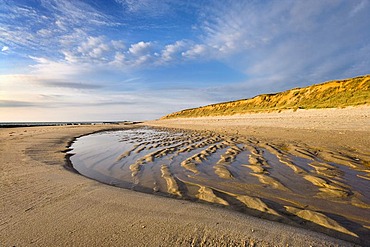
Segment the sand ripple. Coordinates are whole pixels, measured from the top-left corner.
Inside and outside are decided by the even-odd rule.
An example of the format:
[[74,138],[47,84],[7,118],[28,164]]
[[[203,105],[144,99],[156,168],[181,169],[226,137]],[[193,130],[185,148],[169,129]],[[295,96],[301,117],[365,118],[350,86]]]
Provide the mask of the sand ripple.
[[[341,153],[334,150],[321,150],[305,146],[290,144],[283,146],[251,139],[240,139],[236,136],[225,136],[208,131],[193,131],[146,128],[98,133],[78,138],[72,146],[73,150],[71,160],[75,168],[82,174],[105,183],[150,193],[157,193],[185,199],[198,200],[233,208],[245,212],[258,212],[257,216],[301,225],[303,220],[314,226],[354,237],[368,232],[366,227],[370,225],[370,217],[365,217],[370,207],[370,186],[368,160],[361,160],[353,155]],[[365,153],[360,157],[367,157]]]

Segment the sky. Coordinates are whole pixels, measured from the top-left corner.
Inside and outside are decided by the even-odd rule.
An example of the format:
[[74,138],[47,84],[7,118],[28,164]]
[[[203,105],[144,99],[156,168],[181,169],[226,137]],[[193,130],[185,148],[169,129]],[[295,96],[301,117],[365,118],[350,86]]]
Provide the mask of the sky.
[[0,122],[29,121],[110,121],[155,119],[175,111],[220,102],[247,98],[264,93],[273,93],[296,87],[302,87],[329,80],[347,78],[370,73],[370,0],[164,0],[0,0]]

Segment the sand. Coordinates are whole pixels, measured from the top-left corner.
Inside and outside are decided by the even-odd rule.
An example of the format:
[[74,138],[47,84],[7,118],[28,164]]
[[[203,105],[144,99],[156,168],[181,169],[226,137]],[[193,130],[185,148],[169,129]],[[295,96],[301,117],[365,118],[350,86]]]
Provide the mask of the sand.
[[[179,245],[190,246],[353,246],[353,244],[319,233],[279,223],[253,217],[217,206],[203,204],[146,194],[102,184],[65,169],[65,156],[66,146],[74,137],[112,127],[110,126],[66,126],[62,127],[40,127],[0,129],[0,170],[1,174],[0,185],[0,246],[62,246],[67,245],[100,246],[104,245],[117,246],[172,246]],[[365,156],[369,154],[368,131],[366,125],[359,131],[348,128],[337,130],[320,129],[313,131],[309,129],[286,127],[270,128],[246,125],[247,120],[237,125],[217,120],[218,124],[212,124],[213,119],[209,122],[197,120],[189,125],[189,120],[172,122],[162,121],[147,123],[151,125],[197,129],[211,129],[239,135],[252,135],[256,138],[262,138],[288,142],[304,142],[308,144],[348,150],[354,149]],[[291,212],[305,219],[318,218],[308,210],[293,208],[288,208]],[[167,168],[163,166],[162,174],[171,191],[177,193],[176,185],[169,175]],[[261,207],[261,201],[244,198],[239,198],[248,202],[251,207]],[[211,192],[205,187],[199,197],[212,198]],[[287,118],[287,122],[295,120]]]
[[156,121],[149,121],[145,123],[146,125],[196,130],[211,130],[220,133],[257,137],[260,140],[272,140],[287,143],[302,142],[311,146],[324,147],[353,149],[370,154],[370,142],[369,138],[370,126],[370,106],[360,106],[358,107],[349,107],[341,109],[337,108],[327,109],[308,109],[310,110],[299,109],[296,111],[289,110],[280,112],[249,114],[218,117],[186,118],[172,119]]
[[[71,159],[75,169],[85,176],[95,179],[104,183],[148,193],[165,195],[194,201],[214,203],[236,210],[268,219],[298,226],[304,221],[309,223],[304,227],[338,237],[353,236],[370,242],[369,230],[365,227],[370,224],[370,218],[365,216],[370,208],[370,182],[362,177],[368,175],[366,161],[359,158],[354,159],[340,151],[327,149],[319,150],[291,144],[282,146],[269,142],[263,142],[238,135],[223,135],[208,131],[177,130],[162,128],[139,127],[131,130],[98,133],[78,138],[71,147],[73,155]],[[340,161],[342,165],[337,162],[329,163],[333,159]],[[296,207],[297,211],[287,210]]]

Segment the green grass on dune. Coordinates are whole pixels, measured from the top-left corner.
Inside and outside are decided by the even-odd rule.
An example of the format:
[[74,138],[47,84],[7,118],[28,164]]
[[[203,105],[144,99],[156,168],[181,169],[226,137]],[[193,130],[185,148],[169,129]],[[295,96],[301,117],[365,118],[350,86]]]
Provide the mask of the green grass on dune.
[[254,98],[216,104],[191,109],[187,109],[164,116],[162,119],[195,117],[214,116],[224,116],[238,114],[266,112],[270,112],[291,109],[295,110],[298,109],[335,108],[341,108],[349,106],[354,106],[370,104],[370,75],[366,75],[348,79],[335,81],[331,81],[302,88],[297,88],[274,94],[267,94],[256,96]]

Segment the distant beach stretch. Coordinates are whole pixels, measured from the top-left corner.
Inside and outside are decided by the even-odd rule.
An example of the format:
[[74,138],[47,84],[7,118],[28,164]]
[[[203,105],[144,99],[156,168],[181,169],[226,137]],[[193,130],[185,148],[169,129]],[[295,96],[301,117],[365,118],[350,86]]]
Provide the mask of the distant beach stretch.
[[[277,127],[267,126],[278,120],[273,115],[268,119],[255,113],[253,122],[249,125],[248,115],[234,119],[178,119],[154,121],[133,125],[58,126],[4,129],[0,129],[1,140],[2,198],[3,216],[0,229],[1,239],[5,245],[52,244],[57,239],[62,244],[70,243],[72,235],[75,242],[98,245],[141,244],[148,245],[147,241],[136,236],[141,233],[152,240],[149,245],[157,246],[162,243],[178,245],[211,245],[300,246],[304,245],[333,246],[351,246],[355,243],[362,245],[368,243],[370,219],[366,216],[369,209],[369,173],[367,168],[369,160],[369,128],[368,107],[314,110],[316,115],[326,116],[322,127],[310,128],[313,112],[307,111],[296,115],[283,112],[278,116],[281,126]],[[109,184],[146,192],[150,194],[105,185],[77,174],[69,169],[64,157],[76,152],[71,158],[72,164],[76,169],[83,167],[98,176],[93,178]],[[292,126],[295,116],[300,116],[299,124]],[[337,123],[338,116],[348,125]],[[90,135],[85,134],[103,130],[110,130]],[[257,126],[257,120],[265,125]],[[79,136],[70,148],[70,143]],[[189,200],[175,200],[182,197]],[[351,129],[350,123],[357,127]],[[164,197],[151,194],[168,195]]]

